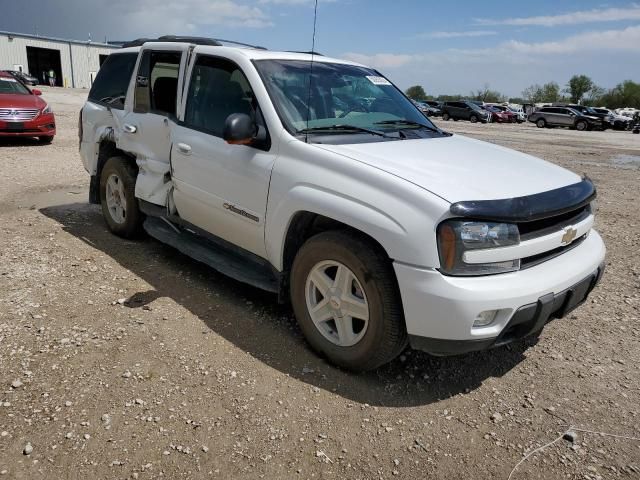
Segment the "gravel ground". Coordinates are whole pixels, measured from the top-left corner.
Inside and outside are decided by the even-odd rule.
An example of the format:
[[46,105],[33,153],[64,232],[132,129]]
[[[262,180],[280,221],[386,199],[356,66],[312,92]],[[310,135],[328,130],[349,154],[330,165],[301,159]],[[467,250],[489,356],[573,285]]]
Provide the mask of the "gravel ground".
[[[511,479],[640,479],[640,328],[638,324],[640,299],[640,136],[624,132],[586,132],[538,129],[531,125],[472,125],[466,122],[442,122],[445,128],[536,155],[593,178],[599,190],[597,226],[608,246],[607,273],[587,303],[566,318],[549,324],[537,343],[528,341],[483,353],[454,358],[435,358],[409,349],[395,362],[369,374],[355,375],[332,367],[308,349],[288,307],[277,305],[275,297],[233,281],[152,240],[126,241],[107,233],[98,207],[87,204],[88,178],[81,165],[77,147],[77,114],[87,92],[42,88],[58,119],[58,135],[52,145],[41,146],[31,141],[2,141],[0,183],[1,248],[0,253],[0,474],[6,478],[298,478],[335,479],[406,478],[508,478],[515,465],[530,451],[558,438],[572,424],[575,432],[522,462]],[[588,433],[583,429],[637,438],[636,440]]]

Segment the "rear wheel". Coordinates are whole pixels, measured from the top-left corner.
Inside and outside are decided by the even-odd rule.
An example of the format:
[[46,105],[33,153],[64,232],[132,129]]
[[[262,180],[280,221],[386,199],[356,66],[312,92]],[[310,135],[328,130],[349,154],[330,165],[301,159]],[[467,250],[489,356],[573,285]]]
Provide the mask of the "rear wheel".
[[579,131],[583,131],[587,130],[588,126],[587,122],[582,120],[576,123],[576,129]]
[[449,113],[445,112],[442,114],[442,118],[444,121],[448,121],[450,118],[450,117]]
[[545,128],[546,124],[546,121],[544,119],[540,119],[536,121],[536,126],[539,128]]
[[339,366],[356,371],[371,370],[392,360],[403,350],[407,343],[407,336],[398,288],[390,261],[375,243],[351,232],[339,231],[331,231],[318,234],[307,241],[296,255],[291,272],[291,298],[293,309],[301,329],[311,346]]
[[143,216],[139,209],[135,194],[135,183],[137,174],[131,162],[121,157],[111,157],[107,161],[102,171],[100,179],[100,196],[103,215],[108,227],[114,234],[126,238],[136,237],[141,231]]

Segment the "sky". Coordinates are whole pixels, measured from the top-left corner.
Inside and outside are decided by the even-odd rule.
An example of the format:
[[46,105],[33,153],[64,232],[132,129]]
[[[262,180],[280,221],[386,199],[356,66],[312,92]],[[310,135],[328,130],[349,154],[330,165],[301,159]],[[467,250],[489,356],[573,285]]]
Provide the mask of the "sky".
[[[487,86],[510,96],[518,96],[530,84],[557,81],[563,88],[572,74],[586,74],[602,87],[609,88],[626,79],[640,81],[640,3],[623,1],[608,2],[584,0],[484,0],[431,1],[427,0],[319,0],[315,50],[327,55],[354,60],[375,67],[402,89],[420,83],[429,94],[466,94]],[[0,30],[82,40],[120,40],[167,34],[201,35],[243,41],[276,50],[311,50],[314,0],[0,0]]]

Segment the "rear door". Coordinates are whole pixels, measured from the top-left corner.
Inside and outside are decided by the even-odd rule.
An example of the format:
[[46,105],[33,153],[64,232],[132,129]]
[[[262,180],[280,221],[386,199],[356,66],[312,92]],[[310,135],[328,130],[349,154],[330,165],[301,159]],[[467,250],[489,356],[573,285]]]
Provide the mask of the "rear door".
[[127,111],[118,130],[120,134],[118,146],[122,149],[135,155],[139,169],[135,191],[136,197],[158,205],[166,205],[168,193],[171,187],[170,174],[171,124],[175,122],[181,103],[181,94],[187,55],[191,47],[187,44],[173,43],[154,43],[143,48],[139,56],[134,80],[130,86],[126,103]]
[[573,118],[570,114],[569,110],[565,108],[554,108],[554,123],[561,126],[571,126],[573,123]]

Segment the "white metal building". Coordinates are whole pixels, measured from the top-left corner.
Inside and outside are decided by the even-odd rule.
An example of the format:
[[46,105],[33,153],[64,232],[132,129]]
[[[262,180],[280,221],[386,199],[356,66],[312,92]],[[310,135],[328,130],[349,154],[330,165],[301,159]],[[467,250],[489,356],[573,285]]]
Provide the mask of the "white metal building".
[[62,39],[25,34],[0,31],[0,69],[24,71],[37,78],[39,82],[44,84],[48,83],[47,72],[53,69],[56,74],[56,85],[62,87],[86,88],[90,87],[100,66],[109,54],[118,47],[113,45],[84,41],[66,40]]

